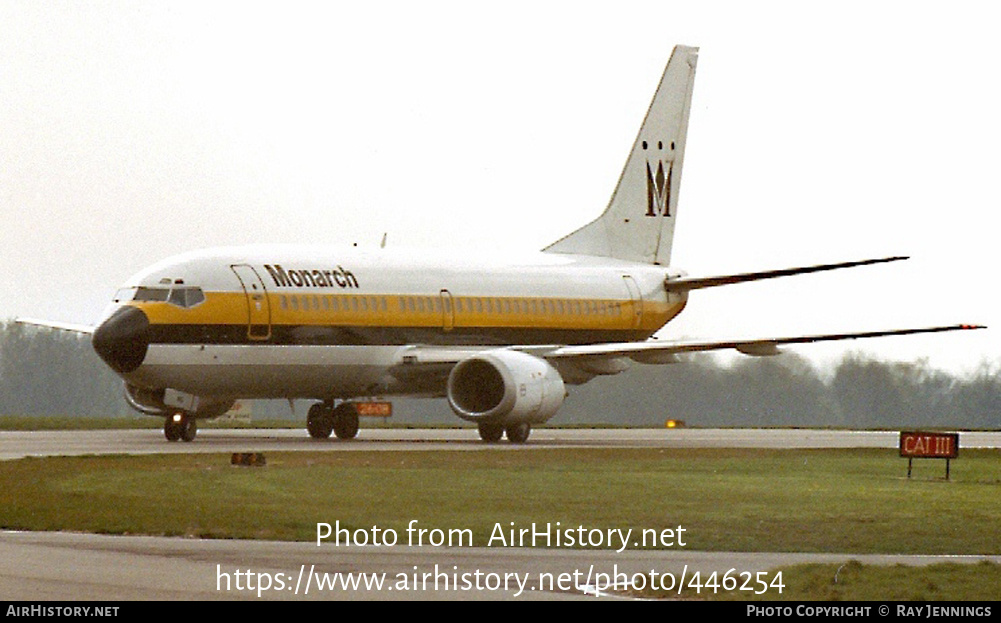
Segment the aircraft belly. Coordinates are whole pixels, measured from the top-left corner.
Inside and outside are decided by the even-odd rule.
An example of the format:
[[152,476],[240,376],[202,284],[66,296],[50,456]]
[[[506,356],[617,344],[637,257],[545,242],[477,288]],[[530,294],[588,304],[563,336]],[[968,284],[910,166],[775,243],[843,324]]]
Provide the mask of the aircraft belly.
[[386,394],[400,391],[387,372],[399,347],[232,345],[160,345],[151,345],[143,365],[128,377],[129,382],[150,387],[168,387],[198,395],[249,398],[343,397]]

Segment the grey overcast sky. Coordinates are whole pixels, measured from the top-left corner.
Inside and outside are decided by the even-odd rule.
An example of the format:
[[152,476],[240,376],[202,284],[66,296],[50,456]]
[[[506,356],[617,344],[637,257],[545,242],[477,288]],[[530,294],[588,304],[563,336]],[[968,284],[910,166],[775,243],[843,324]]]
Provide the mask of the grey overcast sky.
[[906,254],[909,262],[695,292],[685,313],[660,333],[667,337],[745,337],[972,322],[994,325],[988,331],[795,348],[822,363],[854,350],[905,361],[926,357],[932,366],[965,372],[999,359],[1001,300],[992,275],[998,264],[1001,37],[993,4],[985,2],[503,2],[180,2],[0,0],[0,319],[23,315],[91,324],[126,277],[165,256],[201,247],[262,241],[377,245],[385,232],[390,246],[454,248],[457,259],[481,249],[537,250],[602,212],[674,43],[701,47],[681,192],[673,265],[699,275]]

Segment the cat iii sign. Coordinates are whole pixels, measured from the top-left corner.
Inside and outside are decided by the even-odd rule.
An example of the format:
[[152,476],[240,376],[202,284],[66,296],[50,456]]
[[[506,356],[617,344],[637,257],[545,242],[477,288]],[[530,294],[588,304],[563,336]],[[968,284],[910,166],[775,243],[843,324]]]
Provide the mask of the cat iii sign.
[[921,432],[905,432],[900,432],[899,448],[900,456],[908,459],[908,479],[911,475],[913,458],[937,458],[946,460],[946,480],[949,476],[950,460],[958,457],[959,447],[959,433]]

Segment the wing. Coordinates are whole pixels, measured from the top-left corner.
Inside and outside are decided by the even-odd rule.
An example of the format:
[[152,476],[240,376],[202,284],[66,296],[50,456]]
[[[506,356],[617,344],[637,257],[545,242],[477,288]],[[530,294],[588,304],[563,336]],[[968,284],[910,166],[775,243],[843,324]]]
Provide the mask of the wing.
[[799,344],[900,335],[946,332],[950,331],[984,329],[983,325],[959,324],[954,325],[920,328],[783,337],[736,340],[717,340],[713,341],[687,340],[674,341],[658,340],[630,343],[614,343],[573,346],[563,346],[541,354],[548,360],[566,360],[596,358],[618,358],[625,357],[644,363],[667,363],[673,360],[673,356],[681,353],[733,349],[748,355],[765,356],[779,354],[778,345]]
[[66,331],[82,334],[91,335],[94,333],[95,327],[90,325],[86,325],[44,320],[31,318],[20,317],[15,319],[15,322],[22,324]]
[[446,378],[453,365],[475,354],[492,350],[513,350],[533,355],[553,362],[588,363],[626,358],[643,363],[670,363],[676,361],[675,356],[683,353],[733,349],[751,356],[766,356],[779,354],[779,345],[797,344],[915,334],[984,329],[982,325],[958,324],[954,325],[919,328],[798,336],[726,340],[661,340],[653,339],[641,342],[609,343],[578,345],[448,346],[416,345],[402,347],[396,354],[395,365],[389,372],[398,378],[408,378],[412,375],[424,375],[434,369],[439,371],[439,380]]

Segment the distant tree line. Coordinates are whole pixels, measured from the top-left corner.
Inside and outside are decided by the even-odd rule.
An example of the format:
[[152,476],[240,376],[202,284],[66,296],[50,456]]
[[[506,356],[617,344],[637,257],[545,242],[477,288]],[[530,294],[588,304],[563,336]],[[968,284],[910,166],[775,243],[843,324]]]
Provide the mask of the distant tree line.
[[[874,428],[935,427],[1001,429],[1001,376],[996,366],[984,362],[975,373],[963,378],[932,368],[926,361],[908,363],[877,361],[855,354],[846,355],[832,370],[819,370],[811,362],[790,352],[774,357],[744,357],[728,365],[709,355],[695,355],[680,363],[660,366],[636,365],[620,375],[596,379],[584,385],[570,388],[570,394],[552,424],[618,424],[660,426],[668,419],[684,420],[689,426],[824,426],[869,429]],[[60,331],[34,328],[10,322],[0,323],[0,415],[118,416],[132,413],[122,398],[122,381],[99,360],[86,337]],[[393,421],[416,423],[458,423],[443,400],[395,400]],[[255,417],[292,417],[286,401],[255,401],[251,409]],[[298,401],[296,419],[305,419],[305,401]]]
[[689,361],[667,366],[637,366],[616,378],[600,379],[572,390],[559,416],[571,421],[595,421],[662,425],[668,419],[678,419],[695,426],[824,426],[863,429],[892,429],[906,427],[1001,428],[1001,376],[992,366],[982,365],[970,378],[960,378],[932,368],[925,362],[908,363],[877,361],[855,354],[846,355],[831,371],[821,371],[806,359],[789,352],[773,357],[742,357],[730,365],[721,364],[713,356],[692,356]]
[[92,348],[88,337],[70,332],[32,327],[10,321],[0,324],[0,415],[44,415],[55,416],[78,415],[123,415],[129,409],[122,398],[122,382],[100,360]]

